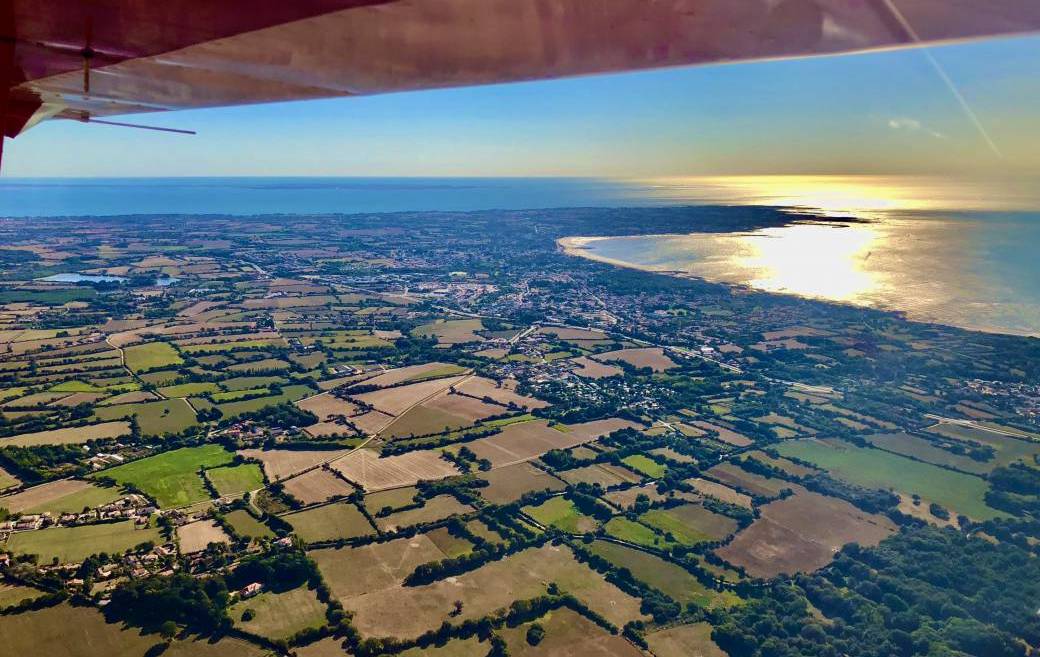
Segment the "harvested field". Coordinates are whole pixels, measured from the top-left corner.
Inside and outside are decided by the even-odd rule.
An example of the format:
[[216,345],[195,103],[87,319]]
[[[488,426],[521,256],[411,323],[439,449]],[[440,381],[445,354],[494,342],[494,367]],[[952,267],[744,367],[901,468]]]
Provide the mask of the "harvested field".
[[451,365],[438,362],[433,362],[392,369],[370,378],[364,380],[364,386],[375,386],[381,388],[392,386],[411,380],[428,376]]
[[461,503],[454,497],[450,495],[438,495],[426,501],[423,507],[395,512],[386,517],[376,518],[376,523],[381,530],[389,532],[402,528],[418,524],[434,522],[455,515],[465,514],[473,511],[472,507]]
[[547,407],[548,403],[538,399],[518,394],[514,390],[516,381],[505,382],[500,386],[494,380],[478,376],[471,376],[463,383],[455,387],[457,391],[478,398],[487,397],[500,404],[507,405],[511,404],[530,410]]
[[435,409],[463,418],[468,424],[497,415],[501,415],[507,410],[496,404],[489,404],[474,398],[458,394],[443,393],[424,403],[424,407]]
[[420,534],[412,537],[355,547],[316,549],[308,551],[308,556],[314,560],[335,597],[341,601],[384,590],[401,584],[419,565],[444,559],[445,555],[426,535]]
[[143,435],[161,435],[165,433],[178,433],[196,424],[196,414],[184,399],[163,400],[101,407],[95,408],[95,417],[104,420],[111,420],[127,418],[135,415]]
[[306,544],[343,538],[353,538],[376,532],[367,519],[354,505],[345,503],[335,503],[281,516],[292,526],[295,532]]
[[598,330],[563,327],[546,326],[538,329],[538,333],[554,336],[562,341],[601,341],[609,339],[606,334]]
[[[315,592],[304,585],[292,590],[278,593],[267,591],[248,599],[237,602],[228,609],[228,615],[239,629],[274,640],[286,639],[305,629],[323,627],[326,623],[326,606],[319,601]],[[247,609],[254,611],[254,616],[248,621],[241,618]]]
[[477,490],[483,498],[495,504],[505,504],[515,501],[527,492],[547,490],[557,491],[565,489],[565,484],[555,477],[525,462],[479,474],[481,478],[489,482],[489,486]]
[[77,427],[50,430],[16,435],[8,438],[0,439],[0,447],[7,446],[13,446],[24,447],[46,445],[81,444],[90,440],[115,438],[130,435],[130,426],[128,422],[122,421],[116,421]]
[[637,429],[643,428],[641,426],[631,421],[618,418],[609,418],[570,425],[566,425],[567,432],[581,443],[594,441],[615,431],[628,428]]
[[651,652],[657,657],[727,657],[727,653],[721,650],[711,639],[712,625],[703,622],[689,625],[680,625],[648,634],[644,637],[650,647]]
[[640,517],[640,521],[665,533],[671,533],[679,543],[689,546],[704,542],[722,540],[737,530],[738,524],[734,519],[710,511],[699,504],[688,504],[666,509],[656,509],[646,512]]
[[229,544],[231,539],[216,522],[211,520],[201,520],[176,527],[176,533],[182,554],[188,554],[205,550],[210,543]]
[[563,608],[554,611],[535,621],[543,628],[545,635],[537,645],[533,646],[525,638],[534,621],[513,627],[505,627],[499,633],[508,645],[509,655],[516,657],[642,657],[643,653],[631,643],[620,636],[614,635],[569,608]]
[[348,419],[363,435],[373,435],[378,433],[394,421],[395,417],[378,411],[370,411]]
[[57,527],[25,532],[18,532],[11,535],[6,544],[6,549],[17,554],[38,554],[40,563],[50,563],[55,556],[61,563],[79,563],[88,556],[102,552],[117,554],[145,542],[161,543],[163,539],[156,528],[135,529],[133,521],[120,522],[70,527]]
[[864,546],[875,545],[898,529],[888,518],[864,512],[841,500],[804,491],[761,507],[761,517],[740,533],[727,545],[716,550],[716,554],[735,566],[743,566],[751,576],[769,578],[783,573],[812,572],[828,564],[839,549],[847,543],[856,542]]
[[308,505],[326,501],[330,498],[348,495],[353,492],[354,488],[335,475],[322,468],[318,468],[284,481],[284,488],[287,493],[304,504]]
[[364,393],[354,396],[358,400],[368,404],[380,411],[395,416],[399,415],[414,405],[462,381],[465,377],[458,376],[427,381]]
[[474,423],[464,418],[439,409],[430,407],[425,403],[413,407],[402,415],[391,422],[380,434],[390,439],[401,438],[410,438],[447,432],[469,426]]
[[236,452],[248,459],[254,459],[262,462],[264,470],[268,477],[272,481],[282,480],[293,474],[305,470],[323,462],[338,458],[345,454],[350,450],[299,450],[277,449],[270,450],[252,449],[247,449]]
[[342,416],[350,416],[358,411],[357,406],[345,400],[343,400],[329,393],[324,393],[319,395],[310,397],[296,402],[297,406],[302,409],[313,413],[318,417],[320,421],[325,421],[331,416],[341,415]]
[[147,391],[131,391],[114,396],[99,402],[98,406],[107,406],[155,400],[157,397],[154,393]]
[[[378,636],[414,637],[447,621],[456,623],[484,615],[487,611],[506,606],[514,600],[531,598],[546,593],[546,583],[555,581],[563,591],[569,592],[614,624],[621,626],[630,620],[643,617],[639,610],[640,602],[604,580],[602,576],[576,561],[567,547],[544,546],[523,551],[489,563],[474,571],[424,586],[408,587],[395,586],[365,595],[341,600],[345,608],[354,612],[354,623],[363,637]],[[457,598],[464,602],[463,612],[452,620],[453,602]]]
[[639,495],[645,495],[652,502],[662,501],[671,496],[681,499],[691,500],[700,499],[694,494],[690,493],[670,491],[668,495],[663,495],[658,492],[654,484],[647,484],[640,486],[633,486],[628,488],[610,492],[603,495],[604,499],[622,509],[628,509],[634,505]]
[[691,424],[702,430],[717,432],[717,439],[725,443],[739,447],[746,447],[754,442],[745,436],[725,427],[704,421],[693,421]]
[[[8,472],[1,467],[0,468],[0,491],[20,484],[21,483],[18,478]],[[4,506],[1,502],[0,506]]]
[[686,481],[700,493],[706,496],[711,497],[730,504],[750,509],[752,508],[752,498],[725,485],[700,478],[694,478]]
[[73,407],[82,404],[90,404],[105,396],[103,393],[83,392],[78,392],[51,403],[49,406],[54,407]]
[[460,344],[486,341],[483,337],[474,333],[484,329],[480,319],[464,319],[460,320],[439,321],[418,327],[412,331],[412,335],[423,336],[435,336],[439,344]]
[[558,476],[569,484],[574,485],[582,482],[607,488],[626,482],[634,483],[640,481],[640,477],[623,468],[607,464],[594,464],[556,473]]
[[576,375],[587,378],[596,379],[605,378],[622,374],[623,370],[619,367],[598,362],[586,357],[580,357],[570,360],[578,367],[573,371]]
[[746,492],[752,496],[775,497],[786,488],[797,490],[802,487],[795,484],[779,479],[764,477],[747,471],[732,463],[724,462],[709,469],[704,473],[720,482]]
[[605,362],[621,361],[638,368],[650,368],[655,372],[662,372],[679,366],[664,353],[664,349],[657,347],[624,349],[597,354],[592,357],[596,361]]
[[380,458],[373,450],[361,449],[333,462],[331,466],[351,481],[361,486],[368,492],[413,485],[422,480],[436,480],[459,474],[459,470],[451,463],[441,458],[439,452],[427,450],[409,452],[401,455]]
[[507,426],[498,434],[471,442],[467,445],[480,458],[487,458],[497,468],[535,458],[553,449],[567,449],[596,439],[619,428],[636,425],[625,420],[607,419],[568,426],[566,432],[549,427],[545,421],[540,420],[511,424]]
[[7,508],[10,512],[30,514],[48,511],[54,514],[65,512],[79,512],[85,507],[92,508],[106,504],[120,497],[119,487],[100,487],[84,480],[68,479],[45,483],[25,490],[16,494],[0,498],[0,507]]
[[694,603],[703,608],[709,608],[728,605],[737,597],[732,594],[723,594],[706,587],[694,576],[680,566],[643,551],[606,541],[598,540],[587,546],[589,550],[620,568],[627,568],[632,574],[634,578],[664,593],[681,604]]

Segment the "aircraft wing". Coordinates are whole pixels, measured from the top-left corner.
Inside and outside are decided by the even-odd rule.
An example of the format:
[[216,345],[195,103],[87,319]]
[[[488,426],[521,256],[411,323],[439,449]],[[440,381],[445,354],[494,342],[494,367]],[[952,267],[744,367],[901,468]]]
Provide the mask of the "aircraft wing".
[[111,115],[484,84],[653,68],[833,54],[1026,33],[1040,29],[1040,3],[1036,0],[0,0],[0,127],[11,138],[42,119],[57,118],[87,120]]

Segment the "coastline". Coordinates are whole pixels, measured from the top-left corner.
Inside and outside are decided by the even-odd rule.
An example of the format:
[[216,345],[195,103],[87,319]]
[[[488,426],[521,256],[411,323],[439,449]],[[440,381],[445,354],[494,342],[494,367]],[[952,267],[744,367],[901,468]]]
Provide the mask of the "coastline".
[[584,258],[593,261],[633,270],[682,278],[702,280],[726,286],[736,290],[752,290],[767,294],[777,294],[802,298],[825,303],[841,305],[845,304],[887,312],[899,313],[909,321],[953,327],[962,330],[1021,337],[1040,338],[1040,332],[986,324],[956,323],[938,316],[928,316],[918,311],[886,307],[881,304],[868,302],[860,304],[819,297],[806,296],[792,292],[781,292],[759,288],[749,284],[714,279],[696,275],[691,272],[679,270],[658,268],[608,257],[593,252],[587,247],[592,243],[603,240],[654,237],[653,235],[641,235],[637,236],[572,236],[557,238],[556,243],[565,255]]

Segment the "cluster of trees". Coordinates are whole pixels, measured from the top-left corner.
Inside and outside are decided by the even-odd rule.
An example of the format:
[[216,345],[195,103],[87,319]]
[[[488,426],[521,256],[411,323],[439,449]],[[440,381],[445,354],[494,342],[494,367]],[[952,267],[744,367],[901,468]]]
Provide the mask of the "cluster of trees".
[[1040,618],[1036,613],[1036,600],[1040,598],[1040,562],[1019,546],[1005,543],[994,545],[949,529],[922,527],[903,531],[874,548],[863,549],[854,544],[846,547],[831,566],[814,575],[800,576],[790,583],[778,583],[764,590],[762,596],[730,611],[716,613],[714,640],[733,657],[844,655],[851,657],[876,657],[967,654],[991,657],[1019,657],[1026,654],[1026,645],[1040,645]]
[[231,601],[230,592],[253,582],[260,582],[271,591],[286,591],[307,582],[317,585],[321,584],[320,573],[303,553],[289,551],[271,553],[245,560],[228,574],[201,578],[182,572],[167,576],[156,576],[126,581],[113,590],[110,603],[105,607],[105,613],[110,619],[149,629],[159,629],[164,623],[171,622],[205,634],[229,630],[233,623],[226,613]]
[[992,507],[1006,511],[1018,516],[1030,516],[1040,519],[1040,470],[1018,463],[996,469],[987,477],[991,487],[986,493],[985,502]]

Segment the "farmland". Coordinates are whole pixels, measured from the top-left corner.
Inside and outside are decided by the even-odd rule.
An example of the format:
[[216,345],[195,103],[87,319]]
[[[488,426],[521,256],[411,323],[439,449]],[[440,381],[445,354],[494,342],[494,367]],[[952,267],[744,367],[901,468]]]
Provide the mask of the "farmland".
[[570,592],[616,625],[641,617],[638,601],[605,581],[601,576],[577,562],[566,548],[544,547],[525,551],[485,565],[479,569],[459,576],[452,582],[440,581],[424,586],[385,589],[359,598],[342,599],[345,608],[355,613],[355,625],[364,636],[391,636],[413,637],[450,619],[454,599],[462,599],[465,605],[458,621],[480,616],[481,610],[498,608],[515,599],[526,599],[545,592],[545,582],[556,581],[562,590]]
[[98,407],[95,411],[95,417],[105,421],[135,417],[143,435],[161,435],[167,433],[178,433],[196,425],[196,416],[191,407],[182,399],[164,400],[122,404],[113,406]]
[[826,565],[844,544],[854,542],[863,545],[875,545],[894,531],[896,527],[889,519],[864,512],[843,501],[805,491],[761,507],[761,517],[748,528],[742,531],[727,545],[715,552],[731,564],[745,568],[754,577],[772,577],[781,573],[810,572]]
[[663,510],[651,510],[641,516],[640,521],[665,533],[674,536],[676,541],[685,545],[695,545],[700,542],[721,540],[737,529],[737,523],[733,519],[710,511],[698,504],[687,504]]
[[584,533],[594,531],[599,523],[592,518],[581,513],[570,500],[563,497],[553,497],[536,507],[525,507],[523,511],[543,525],[555,527],[567,533]]
[[101,487],[82,480],[66,479],[43,484],[6,497],[0,497],[0,506],[16,513],[37,513],[50,512],[55,514],[65,512],[78,512],[86,507],[92,508],[110,502],[118,497],[120,493],[118,487]]
[[[304,586],[284,592],[263,592],[252,598],[238,602],[229,609],[229,615],[235,622],[236,626],[245,631],[272,639],[285,639],[306,628],[319,628],[325,625],[325,606],[319,602],[314,592]],[[253,611],[253,617],[249,620],[244,620],[243,615],[247,609]]]
[[148,371],[181,364],[183,360],[175,348],[166,342],[153,342],[125,347],[123,351],[127,367],[133,371],[138,372]]
[[254,463],[244,463],[236,466],[224,466],[208,469],[205,475],[220,495],[224,496],[258,489],[263,487],[264,481],[260,466]]
[[44,445],[80,444],[93,440],[100,440],[129,435],[130,429],[128,422],[106,422],[80,427],[59,429],[16,435],[10,438],[0,439],[0,446],[18,446],[22,447]]
[[646,552],[604,541],[595,541],[589,548],[591,552],[606,559],[616,566],[628,569],[635,578],[660,591],[682,604],[693,603],[700,607],[709,608],[731,604],[740,599],[730,593],[719,593],[706,587],[695,577],[681,567]]
[[44,529],[36,531],[15,533],[7,541],[6,548],[14,553],[39,555],[41,562],[49,562],[55,557],[62,562],[79,562],[90,555],[102,552],[119,553],[145,542],[160,542],[159,532],[153,528],[135,529],[131,521],[113,523]]
[[908,459],[876,449],[856,447],[846,443],[818,441],[796,441],[782,444],[777,450],[783,455],[797,457],[827,470],[834,476],[860,486],[902,491],[908,494],[917,494],[926,499],[973,518],[982,520],[997,517],[1001,513],[986,505],[984,499],[987,486],[983,479]]
[[133,486],[154,498],[162,509],[183,506],[210,498],[198,473],[198,467],[217,467],[232,462],[233,455],[217,445],[207,445],[202,447],[182,448],[102,471],[102,476],[113,479],[120,484]]
[[319,542],[343,538],[352,538],[372,533],[375,531],[362,513],[349,503],[336,503],[317,507],[283,516],[283,520],[289,523],[300,538],[307,543]]

